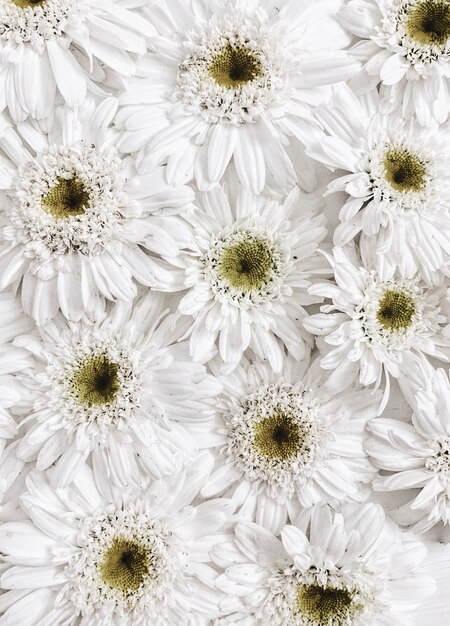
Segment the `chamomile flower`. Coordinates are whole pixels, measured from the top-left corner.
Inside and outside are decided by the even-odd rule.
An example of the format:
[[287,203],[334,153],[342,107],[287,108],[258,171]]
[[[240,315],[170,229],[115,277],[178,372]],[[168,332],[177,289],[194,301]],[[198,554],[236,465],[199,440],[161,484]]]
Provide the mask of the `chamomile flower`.
[[447,318],[440,314],[440,301],[446,295],[444,286],[430,288],[417,277],[407,280],[397,276],[385,279],[369,266],[350,258],[342,248],[335,248],[333,256],[326,255],[333,268],[336,284],[318,284],[309,289],[314,293],[331,299],[332,303],[323,305],[321,313],[312,315],[304,320],[304,325],[310,332],[324,337],[324,342],[333,348],[321,359],[321,367],[332,370],[327,382],[328,387],[341,390],[357,378],[362,385],[374,385],[378,389],[384,376],[385,392],[379,411],[383,410],[390,394],[390,376],[398,377],[413,355],[427,355],[446,360],[446,353],[441,350],[441,346],[448,346],[448,341],[442,331]]
[[204,361],[215,355],[217,339],[220,356],[229,370],[237,366],[245,350],[250,347],[260,359],[267,358],[274,370],[278,372],[282,369],[284,354],[278,338],[294,357],[300,359],[308,352],[308,336],[300,325],[306,314],[304,306],[318,300],[308,295],[307,289],[316,275],[327,271],[316,248],[326,235],[324,216],[317,214],[322,201],[318,193],[306,194],[295,187],[283,203],[247,193],[243,188],[234,188],[232,181],[223,185],[199,195],[202,210],[186,214],[184,218],[192,230],[192,250],[180,253],[178,261],[185,269],[184,287],[189,290],[178,305],[180,313],[194,317],[190,331],[191,354],[195,360]]
[[450,524],[450,413],[449,409],[450,387],[448,373],[442,369],[434,370],[429,364],[423,363],[417,369],[420,379],[415,381],[418,386],[415,394],[411,394],[413,412],[410,423],[394,419],[378,418],[368,425],[371,436],[365,447],[377,465],[385,474],[374,481],[374,489],[384,491],[415,490],[409,501],[396,512],[396,519],[409,526],[416,532],[425,532],[438,523]]
[[195,440],[189,435],[189,423],[208,418],[212,414],[214,398],[220,388],[211,376],[207,376],[203,366],[190,362],[188,342],[177,343],[180,332],[173,324],[173,316],[166,317],[167,304],[161,294],[148,293],[132,305],[119,303],[101,323],[68,323],[58,320],[37,331],[35,336],[17,337],[16,344],[27,348],[36,360],[33,368],[21,375],[20,382],[28,391],[30,405],[23,423],[23,434],[16,454],[25,461],[36,461],[38,470],[45,469],[56,462],[58,485],[68,484],[91,452],[95,468],[118,485],[139,480],[139,467],[151,476],[158,477],[175,471],[183,461],[192,457],[196,450]]
[[125,131],[120,146],[131,152],[139,151],[139,164],[166,162],[169,183],[194,178],[201,190],[207,190],[220,181],[229,162],[233,159],[240,179],[254,194],[262,191],[266,181],[278,189],[288,192],[295,182],[295,171],[285,148],[290,139],[303,141],[307,136],[312,120],[309,106],[317,103],[331,84],[345,80],[357,71],[358,65],[343,49],[352,40],[334,18],[341,2],[311,1],[301,3],[290,0],[281,7],[264,0],[248,2],[242,0],[205,2],[194,0],[189,6],[179,0],[157,0],[144,10],[159,33],[152,43],[153,55],[148,56],[138,65],[143,77],[130,82],[127,90],[121,97],[123,108],[117,118]]
[[446,0],[349,0],[340,11],[340,23],[360,39],[353,48],[355,56],[364,63],[361,72],[353,82],[353,87],[361,91],[367,91],[379,84],[382,97],[388,110],[401,110],[405,118],[415,114],[422,125],[429,125],[434,121],[444,123],[449,113],[450,41],[450,2]]
[[443,129],[433,128],[424,130],[413,120],[404,121],[399,115],[379,116],[379,98],[376,91],[359,99],[348,89],[343,88],[336,92],[331,102],[317,108],[317,117],[326,134],[310,147],[309,154],[333,169],[345,170],[351,174],[340,175],[329,186],[329,191],[346,191],[350,196],[340,210],[339,216],[341,223],[334,232],[334,245],[343,246],[359,233],[363,234],[361,244],[375,244],[377,268],[381,271],[394,273],[397,267],[404,278],[411,278],[419,271],[425,280],[430,282],[445,262],[450,252],[450,178],[447,165],[450,156],[448,132]]
[[143,476],[140,489],[116,490],[84,464],[80,467],[70,487],[54,491],[43,472],[34,472],[27,477],[27,491],[22,498],[22,519],[0,525],[0,542],[4,564],[0,584],[6,592],[2,597],[0,622],[36,626],[48,623],[76,626],[171,626],[177,623],[189,626],[204,626],[215,616],[222,594],[214,589],[215,570],[207,566],[209,546],[218,540],[228,521],[228,506],[224,500],[191,505],[208,471],[208,459],[203,456],[189,471],[180,472],[173,481],[156,481],[150,487]]
[[[336,505],[347,499],[362,501],[368,496],[368,485],[376,473],[363,448],[365,426],[369,417],[375,417],[379,398],[364,390],[332,394],[325,391],[317,361],[308,369],[308,359],[302,362],[286,357],[281,374],[276,375],[267,364],[256,362],[252,364],[245,359],[229,376],[218,376],[224,388],[223,394],[217,399],[215,420],[209,423],[203,422],[197,426],[203,447],[215,448],[216,465],[201,493],[205,498],[222,494],[232,498],[237,506],[243,506],[240,512],[276,533],[286,523],[287,515],[294,515],[299,506],[310,507],[319,502],[328,502]],[[220,363],[213,361],[211,367],[214,372]]]
[[236,525],[235,537],[213,551],[213,559],[226,569],[217,582],[217,586],[227,592],[229,616],[217,622],[218,626],[232,625],[279,626],[383,626],[391,625],[410,626],[414,623],[413,612],[425,598],[433,593],[435,585],[431,577],[420,574],[419,569],[426,554],[425,546],[410,534],[402,533],[391,521],[387,520],[381,507],[373,504],[357,505],[348,503],[339,511],[332,511],[328,506],[318,506],[298,520],[296,524],[283,526],[281,540],[257,524],[241,522]]
[[88,98],[75,114],[63,106],[56,111],[55,120],[48,133],[40,133],[37,126],[27,122],[15,129],[3,117],[0,144],[0,185],[4,202],[1,220],[0,289],[9,285],[20,286],[23,309],[41,325],[54,318],[60,309],[68,319],[78,321],[84,313],[103,309],[105,300],[131,300],[137,293],[136,282],[164,290],[173,283],[173,269],[159,256],[172,257],[178,253],[177,231],[171,224],[171,215],[190,207],[195,194],[186,187],[175,188],[166,184],[163,168],[157,168],[137,177],[130,159],[122,159],[115,146],[116,134],[108,127],[116,109],[116,99],[108,98],[99,104]]
[[[99,86],[95,84],[106,80],[105,69],[119,77],[134,75],[136,55],[143,55],[147,49],[147,38],[155,33],[154,29],[141,13],[125,8],[119,0],[103,2],[96,0],[0,0],[0,112],[7,108],[16,122],[23,121],[29,115],[37,119],[45,118],[51,113],[59,93],[70,107],[79,107],[89,91],[99,92]],[[136,8],[146,3],[142,0],[133,3]]]

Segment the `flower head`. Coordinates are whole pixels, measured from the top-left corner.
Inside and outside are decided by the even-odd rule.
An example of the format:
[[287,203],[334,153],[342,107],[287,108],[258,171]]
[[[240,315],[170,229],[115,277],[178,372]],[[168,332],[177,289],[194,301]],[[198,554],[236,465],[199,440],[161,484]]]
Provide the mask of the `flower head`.
[[34,365],[21,375],[20,382],[28,391],[29,416],[25,417],[18,449],[18,456],[27,461],[36,460],[38,469],[45,469],[57,460],[58,485],[70,483],[78,467],[92,453],[94,465],[114,482],[122,485],[139,480],[138,466],[154,477],[174,472],[178,463],[192,457],[196,449],[195,441],[189,433],[189,423],[204,419],[212,414],[214,398],[220,388],[212,377],[207,375],[203,366],[190,362],[187,342],[176,343],[181,331],[173,324],[173,316],[168,317],[165,299],[151,292],[132,304],[116,305],[115,310],[100,322],[69,324],[60,320],[41,329],[35,335],[16,338],[16,343],[25,347],[34,355]]
[[6,562],[13,566],[3,569],[2,589],[21,589],[21,596],[33,601],[33,614],[29,615],[20,600],[11,603],[5,615],[24,623],[25,615],[30,626],[37,626],[44,616],[56,623],[66,622],[80,626],[100,625],[145,626],[150,623],[161,626],[178,623],[195,626],[215,617],[222,594],[213,588],[216,572],[204,564],[195,549],[217,540],[228,524],[229,508],[226,501],[217,500],[198,505],[190,505],[208,471],[208,458],[203,454],[189,470],[177,474],[174,481],[157,481],[150,485],[141,476],[140,489],[115,490],[85,465],[81,465],[71,486],[54,492],[44,474],[35,471],[27,477],[27,490],[20,500],[26,517],[23,521],[6,523],[0,526],[0,544]]
[[295,357],[302,358],[308,350],[307,335],[302,336],[300,321],[306,314],[303,306],[313,301],[306,291],[314,276],[325,271],[316,247],[326,234],[325,218],[317,213],[321,202],[316,193],[306,194],[295,188],[282,204],[263,196],[255,197],[240,188],[236,199],[230,185],[226,184],[200,196],[203,210],[191,213],[185,217],[192,231],[192,251],[180,254],[179,261],[185,268],[184,286],[189,290],[180,302],[179,311],[194,318],[190,333],[191,353],[195,360],[203,361],[214,356],[216,338],[220,355],[229,370],[237,365],[245,350],[250,347],[260,359],[267,358],[276,372],[282,368],[283,353],[278,338]]
[[363,98],[358,98],[348,89],[341,88],[327,104],[317,108],[316,116],[324,131],[321,137],[311,142],[308,153],[332,169],[344,170],[349,173],[339,176],[329,184],[329,192],[344,191],[350,196],[339,212],[340,223],[334,233],[334,245],[344,246],[361,232],[361,245],[375,248],[375,262],[379,272],[394,274],[397,269],[404,278],[412,278],[418,271],[429,284],[436,280],[450,250],[449,203],[450,178],[447,165],[449,156],[447,131],[438,128],[422,129],[414,119],[404,120],[397,114],[379,115],[380,100],[376,90]]
[[[300,8],[297,2],[290,0],[282,7],[271,6],[261,0],[250,5],[238,0],[205,4],[198,0],[180,10],[168,1],[158,2],[158,18],[155,23],[159,36],[151,43],[155,54],[141,64],[143,78],[136,79],[120,98],[123,107],[117,120],[124,133],[121,143],[122,149],[138,153],[138,164],[167,162],[168,180],[172,182],[195,178],[200,190],[210,189],[221,180],[228,164],[232,159],[245,188],[259,194],[267,184],[286,193],[296,181],[295,169],[285,148],[289,138],[304,140],[312,121],[309,106],[318,102],[326,87],[355,73],[358,66],[343,49],[351,41],[334,18],[338,7],[325,2],[306,2]],[[155,19],[152,7],[145,11],[149,20]]]
[[306,328],[317,335],[323,335],[327,344],[334,347],[321,359],[321,367],[333,370],[326,384],[331,388],[343,389],[358,377],[361,384],[379,387],[384,374],[385,380],[385,392],[379,411],[383,410],[389,397],[390,388],[389,376],[398,377],[408,366],[409,360],[416,354],[430,355],[444,360],[448,359],[446,352],[440,348],[448,346],[448,339],[443,332],[446,319],[440,312],[440,304],[446,295],[442,285],[431,289],[417,277],[408,280],[395,276],[386,280],[381,277],[372,269],[370,263],[365,264],[347,255],[342,248],[335,248],[333,256],[327,257],[332,265],[337,285],[329,284],[314,285],[311,289],[315,294],[329,297],[333,302],[322,306],[322,313],[311,315],[303,321]]
[[[222,494],[229,496],[246,511],[253,511],[255,520],[276,533],[285,522],[288,514],[292,515],[298,506],[309,507],[320,501],[336,505],[348,499],[362,501],[367,497],[367,486],[374,476],[374,470],[363,449],[365,425],[370,417],[375,416],[379,399],[366,390],[332,394],[325,391],[317,361],[308,369],[308,359],[300,363],[287,356],[281,374],[275,374],[268,364],[256,362],[252,364],[243,358],[240,366],[227,376],[218,376],[225,390],[217,400],[217,412],[213,422],[200,424],[204,446],[215,448],[216,466],[202,492],[205,497]],[[217,360],[210,363],[214,372],[218,367]]]
[[[0,161],[5,172],[3,183],[7,198],[2,224],[0,260],[0,288],[13,284],[20,287],[23,309],[41,325],[54,318],[59,309],[70,320],[78,321],[84,313],[95,314],[104,308],[105,300],[131,300],[136,294],[136,282],[165,290],[175,279],[161,255],[170,258],[178,253],[179,245],[175,237],[170,234],[172,214],[189,208],[194,196],[192,191],[185,187],[174,188],[165,184],[163,167],[137,177],[131,163],[112,146],[115,136],[109,125],[118,104],[111,97],[96,105],[92,99],[87,99],[77,113],[75,123],[69,110],[64,107],[59,108],[53,124],[47,134],[38,133],[35,145],[41,146],[34,151],[27,146],[28,133],[37,133],[28,122],[16,130],[8,124],[0,141]],[[14,152],[9,149],[11,142],[16,146]]]
[[[411,624],[405,613],[412,613],[422,600],[435,591],[432,579],[419,573],[419,568],[426,554],[424,546],[411,535],[402,534],[385,516],[381,507],[371,504],[359,505],[349,504],[336,511],[322,505],[301,516],[295,524],[285,526],[281,531],[281,540],[257,524],[242,522],[237,524],[234,540],[213,550],[213,559],[227,568],[217,581],[217,586],[227,590],[232,599],[229,605],[230,615],[217,623],[221,625],[236,624],[251,616],[256,626],[272,623],[276,626],[383,626],[388,623]],[[406,581],[409,594],[406,598],[402,591]],[[246,577],[239,576],[240,571],[246,571]]]
[[69,107],[81,106],[88,90],[92,91],[96,83],[105,80],[105,67],[111,75],[128,76],[135,73],[135,59],[147,51],[147,38],[155,33],[148,21],[135,10],[126,9],[116,0],[99,3],[92,0],[0,0],[0,57],[6,70],[0,74],[0,90],[4,95],[0,102],[0,112],[7,107],[15,121],[20,122],[30,116],[37,119],[44,119],[53,112],[60,93]]
[[362,40],[355,43],[354,52],[363,63],[361,73],[354,78],[353,85],[356,89],[365,92],[381,83],[381,93],[386,110],[401,109],[404,117],[416,115],[422,125],[429,125],[433,122],[444,123],[448,116],[449,108],[447,95],[450,57],[450,3],[446,0],[350,0],[340,10],[340,24]]

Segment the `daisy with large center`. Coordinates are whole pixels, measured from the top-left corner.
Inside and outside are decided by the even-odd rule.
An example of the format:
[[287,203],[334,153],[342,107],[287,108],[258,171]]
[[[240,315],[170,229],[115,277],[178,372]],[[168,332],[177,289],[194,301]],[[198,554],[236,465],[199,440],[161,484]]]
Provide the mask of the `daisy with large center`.
[[250,21],[245,13],[238,17],[225,19],[223,24],[214,25],[190,34],[187,58],[181,63],[177,79],[177,87],[176,98],[191,108],[207,122],[213,124],[220,120],[237,126],[257,120],[261,116],[261,111],[268,108],[283,93],[287,76],[285,54],[280,46],[271,40],[270,33],[266,26]]
[[303,305],[313,301],[306,294],[306,288],[322,270],[323,262],[316,252],[317,246],[325,235],[324,217],[317,214],[322,200],[317,196],[294,189],[283,204],[270,200],[264,196],[251,196],[236,182],[239,191],[236,200],[229,201],[227,184],[201,196],[203,210],[190,213],[186,218],[192,233],[192,253],[181,254],[178,261],[185,269],[184,287],[190,289],[179,304],[180,313],[194,317],[190,332],[191,353],[195,360],[204,361],[214,355],[217,338],[219,354],[229,370],[236,367],[244,351],[250,346],[261,359],[267,357],[274,369],[279,372],[284,357],[279,340],[286,346],[289,352],[300,359],[308,352],[307,336],[303,334],[298,320],[305,316]]
[[[348,504],[337,510],[321,505],[301,514],[296,522],[281,529],[281,540],[278,532],[273,534],[261,525],[248,522],[237,523],[233,541],[228,542],[225,549],[218,545],[213,552],[213,559],[225,567],[225,573],[218,578],[217,586],[229,594],[229,615],[220,621],[221,626],[231,626],[251,619],[254,626],[264,626],[268,623],[278,626],[379,626],[396,623],[434,591],[433,579],[418,573],[426,552],[423,545],[411,535],[401,533],[385,516],[381,507],[371,504],[362,505]],[[411,596],[406,598],[402,592],[406,580]],[[407,559],[401,558],[405,553],[412,556]],[[244,570],[245,577],[238,576]]]
[[277,297],[287,270],[289,266],[289,259],[287,250],[283,249],[282,242],[271,234],[267,235],[262,228],[255,227],[249,224],[247,228],[237,230],[228,236],[219,234],[214,237],[211,245],[202,258],[205,276],[209,279],[213,292],[221,296],[223,301],[236,301],[263,302]]
[[[21,589],[20,599],[25,597],[34,604],[31,612],[21,602],[12,600],[1,619],[8,619],[13,616],[17,623],[37,626],[45,619],[56,624],[71,623],[81,626],[120,624],[124,626],[171,626],[177,623],[194,626],[216,617],[224,595],[213,587],[217,574],[207,563],[208,559],[196,552],[224,539],[221,535],[229,521],[228,507],[225,501],[215,501],[197,506],[193,501],[208,475],[210,461],[207,454],[200,454],[188,468],[175,474],[171,479],[150,482],[142,474],[137,487],[116,488],[84,463],[79,466],[70,487],[54,490],[54,469],[47,474],[33,471],[27,478],[26,491],[21,499],[22,522],[9,522],[0,526],[0,549],[14,562],[20,562],[24,565],[4,568],[1,583],[3,589]],[[41,520],[38,525],[33,522],[37,515]],[[47,576],[41,576],[44,567]]]
[[116,484],[124,485],[139,479],[139,467],[152,476],[157,477],[174,472],[181,459],[191,458],[197,446],[189,431],[189,422],[203,421],[212,414],[214,398],[220,388],[212,377],[207,375],[203,366],[191,363],[187,342],[176,343],[184,329],[177,329],[172,316],[167,317],[167,303],[163,297],[154,293],[149,293],[131,305],[117,305],[101,322],[66,325],[61,319],[30,336],[15,339],[34,356],[34,366],[20,376],[21,383],[29,389],[29,411],[34,421],[24,419],[17,454],[24,461],[36,460],[39,468],[44,469],[56,461],[58,484],[63,486],[71,481],[79,465],[92,453],[92,463]]
[[333,170],[344,170],[346,175],[340,175],[328,185],[331,192],[344,191],[350,196],[339,210],[340,223],[334,233],[334,245],[344,246],[361,232],[361,247],[375,247],[376,266],[380,272],[394,272],[397,267],[404,278],[412,278],[418,271],[429,284],[435,281],[450,251],[450,205],[448,198],[450,191],[450,178],[447,165],[449,154],[448,133],[437,127],[422,129],[413,118],[405,123],[406,117],[380,115],[380,99],[376,90],[363,98],[357,98],[350,89],[342,88],[327,105],[316,109],[316,116],[323,129],[323,137],[308,147],[308,153]]
[[298,362],[288,356],[281,374],[276,376],[268,365],[243,359],[239,367],[227,376],[220,376],[220,362],[216,359],[210,364],[225,389],[217,400],[217,414],[212,422],[202,425],[202,438],[204,445],[215,450],[216,464],[209,481],[202,491],[204,498],[222,494],[230,497],[247,512],[251,512],[257,522],[276,532],[299,507],[309,507],[322,500],[335,505],[348,499],[359,500],[366,498],[368,484],[374,476],[374,470],[363,448],[365,425],[370,416],[375,416],[379,398],[366,391],[352,391],[346,394],[331,395],[324,391],[317,361],[308,369],[308,359]]
[[164,290],[174,282],[174,273],[160,255],[170,259],[178,253],[177,231],[172,228],[173,215],[190,207],[194,194],[188,187],[170,187],[165,183],[163,168],[158,168],[138,176],[133,167],[111,144],[116,141],[109,126],[117,107],[115,99],[109,98],[99,103],[88,98],[77,111],[75,124],[71,111],[63,107],[57,109],[56,120],[46,135],[39,135],[35,143],[41,147],[35,152],[28,144],[28,134],[38,132],[27,122],[19,129],[8,128],[0,141],[0,160],[5,173],[3,185],[8,198],[2,220],[0,259],[0,288],[20,284],[20,293],[24,310],[41,325],[54,318],[59,309],[70,321],[78,321],[87,311],[91,316],[102,311],[106,300],[128,301],[136,296],[138,283]]
[[377,0],[355,0],[342,6],[340,13],[340,24],[363,40],[357,42],[355,52],[363,64],[360,74],[355,77],[353,87],[362,93],[381,83],[380,91],[383,101],[382,108],[392,111],[401,108],[405,120],[416,114],[421,125],[428,126],[433,122],[444,123],[448,116],[449,108],[447,93],[450,57],[450,2],[446,0]]
[[[163,0],[158,9],[165,18],[156,20],[159,37],[152,43],[156,54],[146,59],[145,76],[132,82],[128,91],[120,97],[123,108],[117,119],[125,132],[121,145],[125,151],[138,152],[139,164],[167,162],[168,181],[195,178],[200,190],[208,190],[221,180],[230,161],[234,161],[240,181],[253,193],[261,193],[266,183],[283,192],[288,192],[295,183],[296,174],[286,147],[288,137],[301,141],[306,138],[312,118],[308,105],[319,103],[326,86],[344,80],[357,71],[358,66],[343,50],[351,41],[334,18],[337,8],[324,1],[307,7],[290,0],[280,9],[258,1],[253,8],[240,0],[206,5],[197,0],[188,8]],[[150,22],[154,18],[152,9],[143,9]],[[326,38],[318,25],[326,22]]]
[[23,122],[28,116],[40,120],[53,114],[60,95],[69,107],[74,108],[82,105],[88,91],[99,90],[95,84],[102,81],[106,67],[110,76],[123,77],[135,73],[135,60],[147,51],[147,38],[156,32],[142,14],[137,13],[139,2],[131,10],[124,8],[115,0],[100,4],[91,0],[0,0],[0,52],[6,70],[0,74],[0,90],[4,94],[0,106],[0,110],[7,109],[16,122]]
[[321,360],[321,367],[332,370],[327,382],[328,388],[341,390],[357,379],[364,385],[380,386],[384,377],[385,384],[384,397],[379,409],[381,413],[390,395],[390,376],[397,377],[408,369],[411,358],[422,355],[429,355],[447,361],[446,350],[450,342],[443,331],[446,318],[441,313],[441,301],[446,296],[443,283],[431,289],[418,277],[408,280],[403,279],[396,275],[386,280],[374,271],[371,257],[363,261],[336,247],[332,256],[326,255],[333,267],[337,286],[315,285],[310,289],[315,293],[330,297],[332,304],[321,307],[324,312],[309,316],[304,322],[307,329],[317,335],[324,335],[325,343],[331,346]]

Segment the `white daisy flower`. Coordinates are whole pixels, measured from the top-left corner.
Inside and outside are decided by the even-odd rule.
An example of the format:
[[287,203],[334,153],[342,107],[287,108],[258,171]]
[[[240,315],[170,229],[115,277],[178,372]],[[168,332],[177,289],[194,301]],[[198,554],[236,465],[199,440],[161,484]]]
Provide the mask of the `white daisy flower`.
[[214,398],[220,388],[212,377],[207,375],[204,367],[191,361],[187,342],[176,343],[181,331],[174,326],[173,316],[166,317],[167,303],[160,294],[148,293],[134,304],[120,304],[100,323],[68,323],[58,320],[37,331],[36,336],[17,337],[15,344],[25,347],[35,356],[34,367],[20,376],[20,382],[30,395],[29,406],[24,422],[27,428],[20,441],[17,454],[24,461],[36,460],[37,468],[43,470],[56,463],[58,485],[68,484],[80,466],[91,453],[94,467],[104,476],[121,485],[140,480],[139,466],[148,474],[158,477],[175,471],[183,461],[192,457],[196,451],[195,441],[189,434],[189,422],[210,418],[213,412]]
[[366,449],[380,469],[386,471],[374,483],[374,489],[384,491],[415,490],[407,503],[396,512],[396,519],[402,523],[412,525],[411,529],[417,532],[426,532],[438,523],[450,524],[450,412],[449,408],[450,388],[448,373],[442,369],[435,370],[428,364],[424,363],[417,369],[422,380],[416,381],[418,387],[410,402],[413,409],[411,423],[393,419],[379,418],[370,423],[369,428],[372,437],[366,442]]
[[194,318],[190,332],[191,353],[195,361],[204,361],[214,356],[216,338],[220,355],[229,370],[237,366],[245,350],[250,347],[260,359],[267,358],[274,370],[278,372],[282,369],[284,352],[278,338],[295,358],[302,359],[308,351],[307,341],[311,337],[302,329],[301,321],[306,314],[304,306],[319,300],[307,294],[307,289],[316,274],[327,272],[317,248],[326,235],[325,216],[317,214],[323,203],[319,193],[307,194],[295,187],[283,203],[260,196],[253,196],[232,183],[198,195],[203,210],[186,214],[185,219],[192,229],[192,251],[182,252],[178,260],[186,268],[184,286],[189,290],[180,302],[179,311]]
[[[53,109],[59,93],[70,107],[77,107],[82,104],[88,91],[100,93],[102,89],[97,84],[105,81],[105,69],[121,76],[129,76],[135,73],[135,56],[144,54],[147,49],[147,38],[155,34],[155,30],[142,14],[125,8],[120,0],[105,2],[98,0],[0,0],[0,112],[7,108],[16,122],[23,121],[28,116],[39,119],[47,117]],[[145,4],[145,0],[138,0],[131,4],[136,8]]]
[[420,566],[426,555],[426,547],[411,534],[403,533],[390,521],[386,519],[382,507],[372,504],[359,505],[347,504],[338,513],[325,506],[317,506],[295,524],[282,528],[280,540],[257,524],[241,522],[237,524],[234,537],[214,549],[212,557],[226,572],[218,578],[217,586],[228,594],[227,608],[230,612],[229,616],[217,622],[217,626],[267,626],[376,626],[412,626],[414,622],[414,611],[426,597],[433,593],[435,585],[431,577],[420,574]]
[[339,217],[341,221],[334,234],[334,245],[343,246],[359,233],[364,233],[360,245],[375,245],[378,270],[393,273],[397,267],[404,278],[412,278],[418,270],[428,282],[444,264],[450,253],[450,179],[448,163],[450,157],[448,132],[443,129],[434,128],[424,130],[413,120],[404,121],[399,115],[379,116],[380,103],[376,90],[359,100],[349,89],[343,88],[336,92],[332,100],[317,109],[317,117],[326,134],[310,146],[308,153],[332,169],[345,170],[351,174],[341,174],[329,186],[329,191],[346,191],[350,197],[340,209]]
[[[379,399],[366,390],[330,394],[323,387],[320,369],[317,362],[308,370],[308,360],[299,362],[287,356],[280,375],[276,375],[266,363],[250,364],[246,359],[228,376],[218,376],[224,388],[224,393],[217,399],[215,420],[193,426],[199,433],[197,439],[203,447],[215,448],[216,465],[201,493],[206,498],[223,494],[232,498],[236,506],[242,506],[241,513],[276,533],[286,522],[288,513],[292,519],[300,505],[308,508],[321,501],[336,505],[347,499],[362,501],[370,494],[367,487],[374,477],[375,471],[363,448],[365,428],[368,419],[375,417]],[[213,361],[210,365],[215,372],[219,363]]]
[[188,626],[205,626],[215,617],[222,594],[213,587],[217,572],[207,565],[209,548],[217,542],[229,518],[227,502],[222,500],[191,505],[208,471],[209,459],[200,457],[195,467],[180,473],[171,481],[157,481],[149,487],[143,477],[141,490],[116,490],[84,465],[80,467],[70,487],[54,491],[45,476],[39,472],[31,473],[27,479],[27,491],[22,498],[22,519],[0,525],[0,543],[4,564],[0,584],[6,593],[2,594],[0,623],[27,626],[41,626],[48,624],[80,626],[170,626],[181,624]]
[[321,367],[333,370],[326,384],[331,388],[342,390],[357,378],[362,385],[374,385],[377,389],[385,377],[385,390],[379,413],[384,409],[390,393],[390,376],[398,377],[401,371],[405,369],[413,355],[422,354],[448,360],[441,347],[450,345],[442,330],[447,318],[440,314],[440,300],[445,297],[445,287],[429,288],[418,276],[408,280],[395,276],[386,280],[370,267],[350,258],[342,248],[335,248],[333,256],[326,255],[333,268],[336,284],[324,283],[312,286],[310,290],[315,294],[332,299],[332,304],[323,305],[319,314],[312,315],[304,320],[305,327],[314,334],[324,336],[324,343],[334,347],[321,359]]
[[296,178],[293,165],[285,150],[289,139],[302,140],[308,136],[311,120],[310,105],[316,105],[331,84],[345,80],[356,72],[359,66],[343,49],[352,39],[337,22],[335,15],[341,4],[340,0],[299,2],[290,0],[280,7],[271,1],[261,0],[244,1],[194,0],[189,5],[179,0],[158,0],[145,9],[148,19],[156,26],[159,36],[151,41],[154,52],[140,63],[141,78],[133,82],[121,97],[123,108],[117,117],[125,131],[121,146],[131,152],[139,151],[139,164],[167,162],[168,181],[172,182],[195,178],[201,191],[208,189],[220,181],[229,162],[233,158],[241,182],[254,193],[262,192],[266,181],[285,192],[292,187]]
[[415,113],[422,125],[428,125],[434,121],[444,123],[449,114],[450,40],[450,2],[446,0],[349,0],[342,8],[339,15],[341,24],[360,39],[353,48],[354,55],[363,63],[362,71],[350,84],[359,91],[367,91],[381,83],[381,93],[387,110],[401,110],[406,119]]
[[63,107],[57,109],[54,122],[48,134],[39,131],[37,125],[27,122],[15,129],[4,119],[0,142],[0,184],[4,201],[1,221],[0,288],[20,284],[23,309],[41,325],[53,318],[60,309],[67,318],[78,321],[84,313],[103,308],[105,300],[131,300],[136,294],[136,282],[164,290],[174,281],[173,270],[159,256],[172,257],[178,254],[178,228],[171,215],[190,207],[194,197],[193,191],[184,186],[176,188],[166,184],[163,168],[156,168],[138,177],[129,158],[123,160],[115,147],[118,135],[108,126],[116,110],[116,99],[110,98],[98,104],[88,98],[76,114]]

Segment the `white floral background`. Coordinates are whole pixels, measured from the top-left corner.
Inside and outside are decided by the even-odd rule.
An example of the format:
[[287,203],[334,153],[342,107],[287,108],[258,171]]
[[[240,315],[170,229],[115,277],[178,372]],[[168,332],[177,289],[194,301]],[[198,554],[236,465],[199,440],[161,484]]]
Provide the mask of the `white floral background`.
[[450,286],[450,0],[0,0],[0,626],[449,626],[450,534]]

